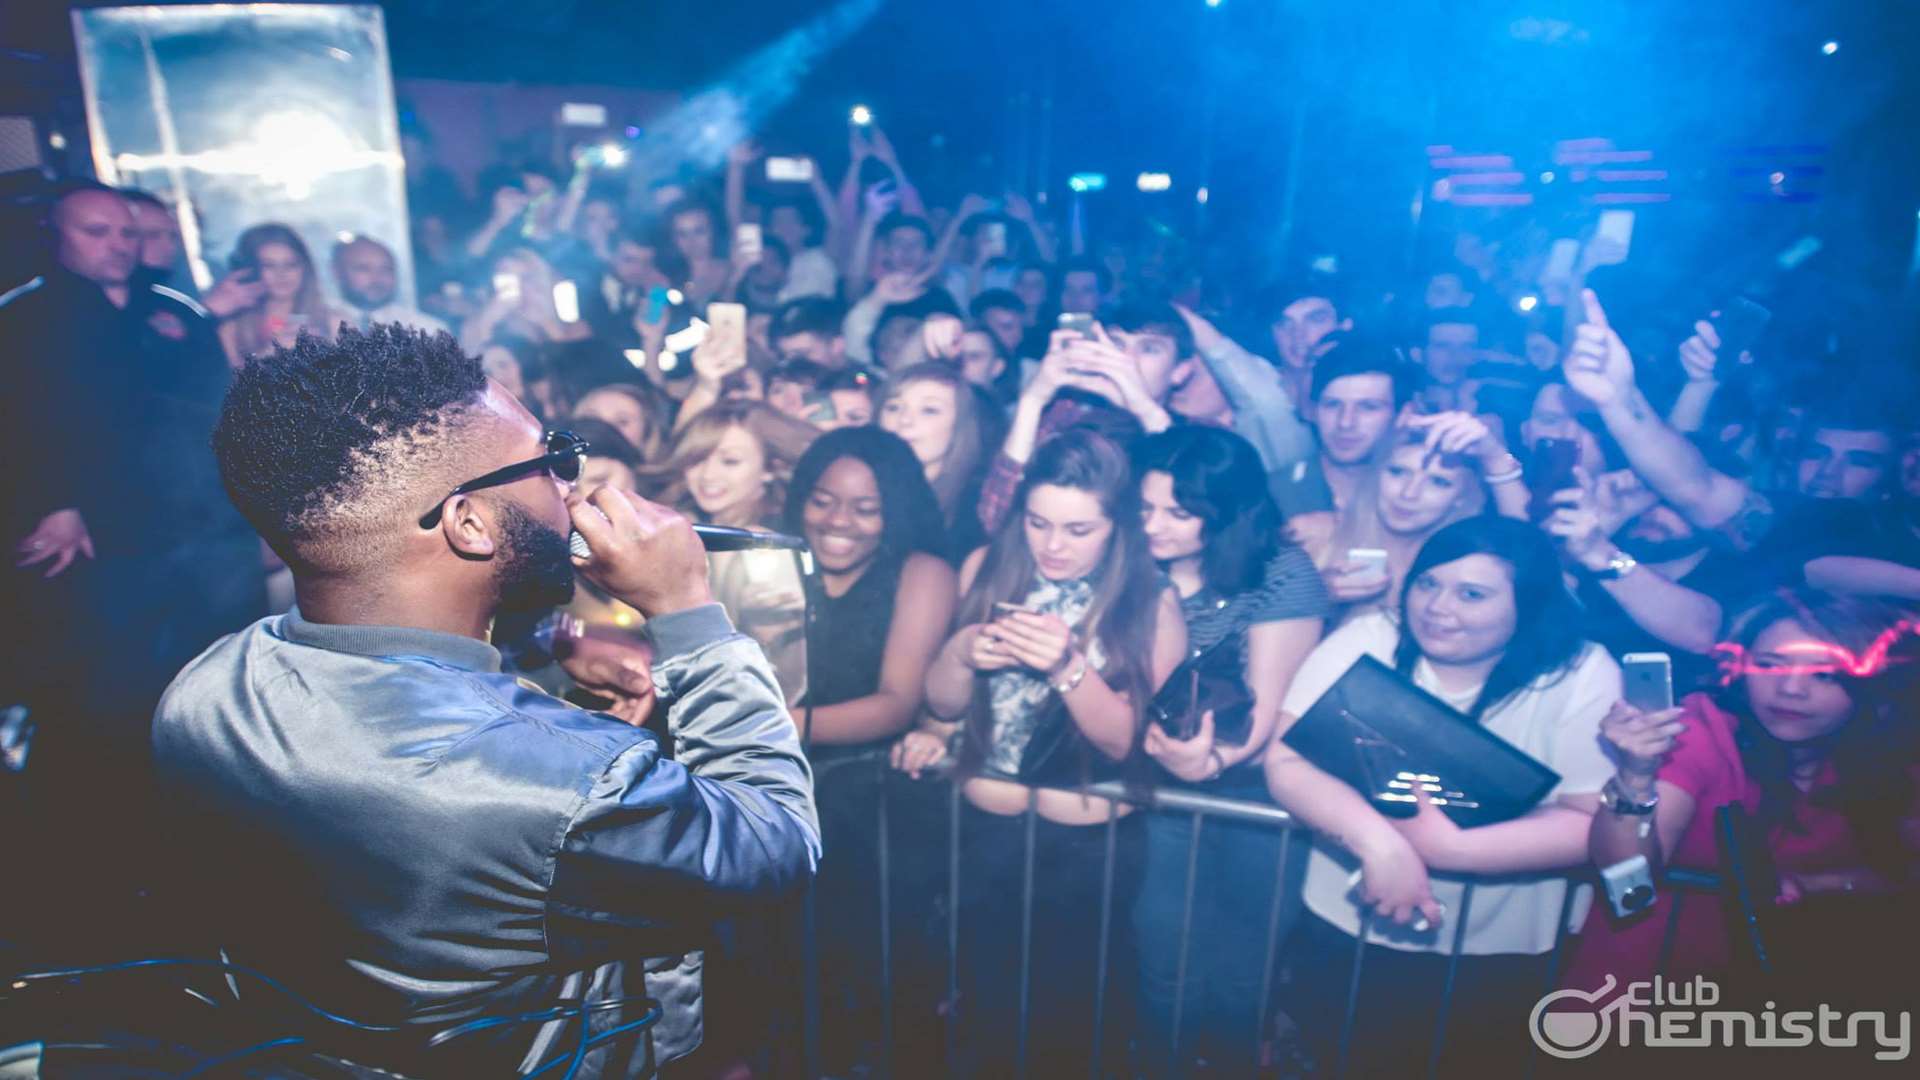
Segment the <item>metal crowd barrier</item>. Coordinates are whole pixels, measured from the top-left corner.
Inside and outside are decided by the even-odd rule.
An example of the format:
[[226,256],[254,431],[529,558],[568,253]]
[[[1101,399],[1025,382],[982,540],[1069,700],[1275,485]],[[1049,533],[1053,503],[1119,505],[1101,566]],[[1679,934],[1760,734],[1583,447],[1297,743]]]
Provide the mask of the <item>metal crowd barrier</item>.
[[[1076,787],[1045,789],[1109,799],[1094,995],[1094,1024],[1088,1060],[1088,1076],[1101,1077],[1114,919],[1114,881],[1120,802],[1131,804],[1136,814],[1177,814],[1190,816],[1191,827],[1170,1038],[1176,1063],[1180,1059],[1200,841],[1209,818],[1255,823],[1280,831],[1274,890],[1267,921],[1256,1030],[1248,1032],[1256,1061],[1264,1061],[1274,1001],[1280,924],[1288,896],[1288,853],[1301,828],[1286,811],[1270,803],[1231,799],[1180,787],[1152,788],[1148,799],[1118,780]],[[951,1074],[962,1058],[955,1010],[960,1005],[961,785],[944,773],[916,782],[890,769],[885,753],[833,763],[833,770],[867,768],[881,769],[877,810],[879,943],[881,1035],[879,1075],[891,1075],[895,1040],[890,813],[888,792],[897,784],[944,783],[948,784],[946,964],[944,1047],[946,1066]],[[1026,1077],[1028,1066],[1037,797],[1030,797],[1025,813],[1016,1048],[1017,1076]],[[1447,1038],[1460,952],[1476,886],[1468,882],[1457,913],[1449,913],[1454,929],[1424,1075],[1436,1076]],[[820,1000],[814,908],[809,895],[804,928],[808,960],[802,1060],[808,1077],[820,1077]],[[1656,970],[1665,972],[1672,954],[1681,911],[1690,893],[1718,893],[1721,884],[1717,874],[1670,867],[1662,877],[1672,894]],[[1358,1005],[1366,937],[1357,938],[1337,1054],[1328,1077],[1345,1076]],[[1560,931],[1551,950],[1542,957],[1541,995],[1556,990],[1563,949],[1571,934],[1565,929],[1578,884],[1598,884],[1592,875],[1571,875],[1559,918]],[[1541,1055],[1529,1053],[1527,1075],[1531,1077]]]

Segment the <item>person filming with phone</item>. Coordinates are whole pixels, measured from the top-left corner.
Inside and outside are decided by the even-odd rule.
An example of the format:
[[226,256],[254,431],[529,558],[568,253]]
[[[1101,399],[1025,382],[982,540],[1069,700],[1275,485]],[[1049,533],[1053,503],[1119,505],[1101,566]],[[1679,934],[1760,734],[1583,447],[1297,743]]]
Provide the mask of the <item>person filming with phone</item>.
[[[472,1076],[527,1069],[586,1038],[592,1043],[577,1076],[647,1075],[701,1040],[700,952],[712,924],[805,884],[820,855],[810,770],[766,659],[711,600],[702,545],[685,518],[618,489],[576,490],[586,446],[569,432],[548,431],[449,339],[385,325],[269,352],[242,369],[224,403],[212,445],[231,500],[292,568],[298,605],[219,641],[177,676],[153,720],[159,775],[193,820],[177,832],[197,857],[186,881],[224,957],[271,974],[320,1008],[399,1029],[343,1048],[354,1061],[404,1072]],[[605,713],[581,710],[505,673],[489,635],[495,616],[554,606],[572,597],[576,572],[645,616],[644,642],[564,660],[577,682],[614,703]],[[645,997],[659,1002],[664,1014],[642,1033],[596,1042],[571,1014],[540,1025],[501,1026],[426,1050],[431,1034],[478,1018],[582,1004],[597,1035],[642,1017]],[[664,708],[671,748],[639,725]],[[585,538],[591,554],[569,556],[569,529]]]

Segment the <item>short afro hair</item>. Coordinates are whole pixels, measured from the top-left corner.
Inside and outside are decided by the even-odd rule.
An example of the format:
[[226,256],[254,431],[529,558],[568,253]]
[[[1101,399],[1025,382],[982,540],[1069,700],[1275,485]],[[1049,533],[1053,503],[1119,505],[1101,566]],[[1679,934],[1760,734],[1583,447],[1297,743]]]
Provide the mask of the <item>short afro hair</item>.
[[292,567],[337,572],[353,570],[386,554],[389,540],[432,502],[431,488],[459,470],[463,430],[477,413],[488,383],[478,360],[463,353],[454,339],[444,332],[432,335],[389,323],[361,332],[346,326],[333,342],[303,333],[292,348],[278,348],[254,358],[238,372],[221,408],[211,441],[224,485],[236,508]]

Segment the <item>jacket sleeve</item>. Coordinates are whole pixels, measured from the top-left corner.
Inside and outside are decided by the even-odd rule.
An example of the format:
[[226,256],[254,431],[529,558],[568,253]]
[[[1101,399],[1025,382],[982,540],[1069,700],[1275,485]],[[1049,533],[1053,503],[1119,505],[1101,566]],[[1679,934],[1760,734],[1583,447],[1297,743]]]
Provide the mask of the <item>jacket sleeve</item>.
[[1295,403],[1275,367],[1229,339],[1224,339],[1213,348],[1202,352],[1200,356],[1238,417],[1256,417],[1260,437],[1254,441],[1269,472],[1279,471],[1312,454],[1317,447],[1312,429],[1298,417]]
[[810,770],[766,659],[751,640],[734,632],[722,609],[716,604],[651,620],[647,630],[655,645],[654,680],[675,740],[676,761],[664,759],[656,739],[641,739],[619,756],[595,783],[565,832],[549,896],[556,927],[590,925],[663,932],[683,946],[720,918],[805,883],[817,864],[820,847]]

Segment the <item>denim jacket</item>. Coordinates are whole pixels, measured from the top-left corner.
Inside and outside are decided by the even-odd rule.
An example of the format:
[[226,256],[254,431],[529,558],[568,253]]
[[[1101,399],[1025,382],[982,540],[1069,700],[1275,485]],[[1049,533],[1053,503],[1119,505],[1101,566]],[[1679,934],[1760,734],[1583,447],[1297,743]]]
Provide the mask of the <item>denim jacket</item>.
[[[700,952],[715,924],[803,886],[820,855],[810,771],[766,660],[714,604],[651,620],[657,707],[667,709],[674,745],[671,759],[653,734],[549,696],[503,672],[498,651],[475,639],[417,629],[313,624],[295,612],[263,620],[217,643],[179,674],[158,707],[153,732],[158,772],[190,823],[183,831],[213,939],[231,961],[264,970],[323,1008],[367,1022],[405,1025],[418,1035],[347,1042],[343,1058],[406,1072],[482,1077],[522,1071],[578,1045],[578,1023],[493,1028],[422,1053],[419,1036],[487,1015],[533,1011],[567,1001],[649,996],[662,1002],[665,1015],[645,1036],[611,1040],[590,1052],[580,1076],[641,1076],[697,1047],[701,1037]],[[593,1014],[596,1034],[643,1015],[639,1004]]]

